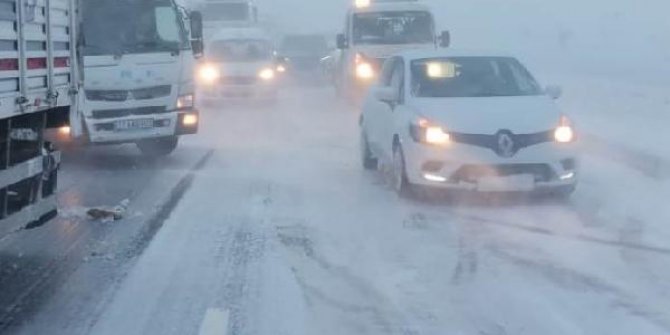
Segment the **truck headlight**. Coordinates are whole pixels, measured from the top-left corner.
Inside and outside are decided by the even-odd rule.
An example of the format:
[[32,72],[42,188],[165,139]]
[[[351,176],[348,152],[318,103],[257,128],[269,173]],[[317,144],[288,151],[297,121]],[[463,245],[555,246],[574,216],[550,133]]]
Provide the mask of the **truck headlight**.
[[265,68],[258,73],[259,78],[264,79],[262,80],[268,81],[273,80],[275,77],[275,72],[273,69],[269,68]]
[[216,65],[212,64],[203,64],[198,71],[198,78],[200,82],[204,84],[209,85],[216,83],[220,78],[221,74],[219,69]]
[[375,77],[375,72],[371,64],[367,62],[362,62],[356,65],[356,77],[360,79],[367,80],[371,79]]
[[567,117],[563,116],[561,119],[559,126],[555,129],[554,134],[554,138],[556,142],[561,143],[569,143],[574,141],[575,137],[575,133],[570,121]]
[[442,127],[437,125],[431,124],[428,120],[424,119],[419,119],[417,122],[410,125],[410,134],[414,141],[421,143],[429,144],[434,145],[448,145],[451,141],[451,135]]
[[192,108],[194,107],[194,95],[192,94],[187,94],[178,97],[176,107],[177,105],[177,109],[181,109]]

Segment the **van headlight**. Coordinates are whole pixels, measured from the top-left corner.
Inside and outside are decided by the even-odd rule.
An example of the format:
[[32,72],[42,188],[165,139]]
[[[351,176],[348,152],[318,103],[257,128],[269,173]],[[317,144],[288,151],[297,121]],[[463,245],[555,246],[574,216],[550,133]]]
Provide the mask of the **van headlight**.
[[194,99],[195,99],[193,94],[185,94],[187,95],[182,95],[178,97],[176,105],[177,109],[184,109],[193,108],[194,106]]
[[451,141],[451,136],[447,130],[442,127],[438,125],[433,124],[425,119],[419,119],[418,121],[410,125],[410,134],[415,142],[423,143],[427,144],[443,146],[449,144]]
[[556,142],[561,143],[572,143],[575,139],[575,133],[570,120],[566,117],[562,115],[559,125],[554,132],[554,138]]
[[262,69],[258,74],[259,78],[260,78],[265,81],[270,81],[274,79],[275,77],[275,72],[273,69],[269,68],[264,68],[266,69]]
[[221,76],[220,70],[217,65],[211,64],[203,64],[198,70],[198,78],[200,83],[208,85],[211,85],[215,83],[219,80]]

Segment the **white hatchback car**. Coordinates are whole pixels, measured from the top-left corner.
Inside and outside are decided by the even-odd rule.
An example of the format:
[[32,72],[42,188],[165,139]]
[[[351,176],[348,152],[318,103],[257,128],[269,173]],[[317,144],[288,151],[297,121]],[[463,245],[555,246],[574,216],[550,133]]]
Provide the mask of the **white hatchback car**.
[[432,49],[408,51],[390,58],[385,62],[379,84],[372,88],[364,103],[361,118],[361,152],[363,166],[367,169],[375,169],[382,165],[392,172],[394,187],[401,194],[409,194],[417,187],[434,187],[448,189],[491,193],[502,192],[547,193],[567,197],[575,190],[578,176],[574,129],[567,117],[561,113],[554,101],[561,95],[557,87],[542,89],[526,68],[515,58],[497,54]]

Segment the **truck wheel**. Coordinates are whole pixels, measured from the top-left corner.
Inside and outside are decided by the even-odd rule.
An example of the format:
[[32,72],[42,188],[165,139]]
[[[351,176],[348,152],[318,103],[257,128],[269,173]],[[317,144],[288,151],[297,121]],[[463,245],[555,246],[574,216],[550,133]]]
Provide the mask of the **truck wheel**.
[[142,154],[148,157],[161,157],[166,156],[170,154],[177,148],[179,139],[176,135],[172,137],[168,137],[153,139],[143,140],[136,143]]

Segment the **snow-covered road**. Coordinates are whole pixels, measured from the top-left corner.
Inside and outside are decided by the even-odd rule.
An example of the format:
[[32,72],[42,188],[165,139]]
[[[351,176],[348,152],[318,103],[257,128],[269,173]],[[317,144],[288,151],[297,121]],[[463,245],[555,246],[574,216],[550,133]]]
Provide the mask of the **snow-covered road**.
[[198,143],[209,143],[215,151],[208,163],[197,173],[192,186],[140,258],[111,292],[99,298],[89,291],[90,310],[55,309],[38,314],[19,333],[77,334],[348,334],[670,334],[670,251],[666,227],[652,217],[616,211],[616,202],[627,199],[626,187],[612,187],[612,178],[624,178],[643,189],[650,200],[658,195],[646,176],[610,162],[587,158],[586,164],[595,168],[607,167],[607,173],[586,172],[583,186],[571,203],[466,203],[462,204],[422,203],[398,199],[376,174],[361,171],[357,158],[357,113],[337,103],[329,90],[312,89],[288,91],[276,110],[239,107],[207,110],[205,130]]
[[[668,210],[659,209],[668,182],[654,180],[634,169],[595,157],[586,157],[583,185],[570,203],[466,203],[418,202],[399,199],[384,183],[380,176],[360,169],[357,152],[357,113],[336,101],[328,89],[293,89],[285,94],[277,109],[239,107],[211,108],[204,113],[204,133],[189,141],[193,147],[215,150],[207,163],[195,173],[193,183],[141,256],[103,293],[94,288],[59,290],[43,310],[16,332],[22,334],[225,334],[231,335],[384,334],[422,335],[433,334],[493,335],[512,334],[670,334],[670,230],[665,225]],[[62,295],[81,294],[74,309]],[[656,204],[659,215],[649,214],[649,206]],[[634,200],[641,206],[621,205]]]

